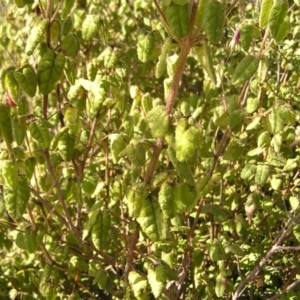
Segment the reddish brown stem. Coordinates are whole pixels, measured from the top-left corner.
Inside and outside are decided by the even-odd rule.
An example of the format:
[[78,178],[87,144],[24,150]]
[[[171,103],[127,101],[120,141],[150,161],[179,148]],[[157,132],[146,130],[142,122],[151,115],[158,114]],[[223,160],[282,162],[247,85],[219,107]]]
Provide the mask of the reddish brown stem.
[[144,179],[145,183],[149,183],[151,180],[156,167],[157,163],[159,159],[159,156],[162,150],[164,142],[164,138],[159,138],[156,143],[151,160],[146,171],[146,173]]
[[124,276],[125,282],[127,285],[129,284],[128,279],[129,272],[132,271],[133,267],[134,253],[135,248],[138,241],[139,233],[139,227],[137,226],[136,230],[130,234],[130,239],[128,245],[127,254],[127,258],[125,268],[125,272]]
[[[183,72],[187,57],[189,53],[192,46],[190,38],[189,36],[181,41],[181,51],[177,62],[177,66],[170,89],[165,109],[168,115],[170,115],[172,111],[178,91]],[[159,156],[163,148],[164,142],[164,138],[162,137],[157,140],[156,145],[152,157],[145,174],[144,180],[147,184],[151,181],[152,177],[159,159]]]
[[170,89],[166,105],[166,108],[167,114],[171,114],[177,94],[179,86],[185,66],[186,60],[191,48],[191,42],[190,37],[188,37],[181,41],[181,50],[177,63],[177,68],[175,73],[173,79]]

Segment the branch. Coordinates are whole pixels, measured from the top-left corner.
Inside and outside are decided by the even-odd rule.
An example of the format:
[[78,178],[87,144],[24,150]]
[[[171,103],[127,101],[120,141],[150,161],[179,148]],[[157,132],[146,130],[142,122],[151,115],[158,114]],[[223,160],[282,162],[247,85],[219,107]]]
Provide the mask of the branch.
[[145,177],[144,179],[145,183],[149,183],[151,180],[157,164],[159,159],[160,154],[163,148],[164,140],[163,136],[162,138],[158,138],[157,142],[156,142],[152,157],[150,162],[146,171]]
[[300,246],[281,246],[277,247],[278,250],[291,251],[300,251]]
[[[177,68],[175,72],[169,93],[165,109],[168,115],[170,115],[172,111],[182,76],[187,57],[192,47],[190,37],[187,37],[181,41],[181,51],[178,58],[177,64]],[[157,140],[156,144],[156,148],[155,148],[150,162],[147,168],[144,179],[145,183],[149,183],[151,180],[156,166],[159,159],[159,156],[163,148],[164,140],[163,136]]]
[[98,120],[100,113],[100,109],[99,109],[97,114],[94,119],[92,124],[90,133],[87,145],[86,146],[85,151],[83,155],[83,158],[81,162],[80,178],[78,178],[78,181],[81,182],[83,178],[84,170],[87,159],[89,155],[89,153],[92,147],[92,144],[96,129]]
[[48,210],[51,215],[52,211],[54,215],[62,222],[67,226],[68,226],[68,224],[67,222],[61,214],[54,209],[56,208],[52,206],[48,201],[44,200],[40,195],[34,188],[30,187],[30,191],[39,199],[33,201],[39,205],[44,206],[48,209]]
[[139,227],[137,226],[136,230],[130,234],[129,243],[127,249],[127,255],[125,269],[124,274],[124,278],[126,285],[129,285],[128,277],[129,273],[133,268],[134,252],[136,245],[138,241],[139,233]]
[[275,244],[272,247],[247,276],[239,285],[236,290],[233,296],[232,300],[237,300],[242,293],[248,283],[253,280],[253,279],[261,270],[266,263],[273,255],[279,248],[279,245],[283,243],[283,242],[291,232],[292,229],[294,225],[295,224],[293,219],[289,219],[286,226],[285,227],[275,240]]
[[298,280],[294,282],[294,283],[290,285],[285,289],[278,294],[268,299],[271,300],[276,300],[280,298],[280,296],[281,296],[300,286],[300,279],[298,279]]
[[47,167],[53,183],[56,188],[57,191],[58,199],[61,205],[66,218],[66,220],[68,224],[68,226],[72,232],[78,243],[81,244],[81,241],[79,236],[72,222],[71,217],[68,210],[67,206],[62,193],[59,183],[56,177],[52,166],[48,149],[46,149],[45,152],[45,158]]
[[187,236],[188,244],[185,250],[179,272],[181,271],[178,281],[178,287],[177,292],[176,299],[179,299],[184,289],[184,287],[183,283],[186,282],[186,279],[188,275],[190,269],[192,248],[192,242],[194,235],[195,230],[196,230],[200,214],[201,211],[204,203],[204,199],[201,199],[199,203],[195,218],[192,226],[191,230]]
[[267,28],[262,42],[260,48],[259,52],[257,56],[260,60],[263,54],[264,47],[268,37],[269,33],[269,29]]
[[157,1],[158,0],[155,0],[153,1],[156,8],[161,18],[163,24],[166,30],[170,36],[176,40],[177,40],[175,36],[173,35],[168,23],[168,22]]
[[185,65],[187,57],[192,47],[190,38],[188,35],[188,37],[182,40],[180,45],[181,47],[181,51],[179,57],[178,56],[177,66],[170,89],[166,105],[166,108],[167,114],[171,114],[177,94],[179,86],[181,80]]
[[190,22],[190,31],[191,33],[195,24],[197,13],[198,6],[199,4],[199,0],[193,0],[192,9],[191,7]]

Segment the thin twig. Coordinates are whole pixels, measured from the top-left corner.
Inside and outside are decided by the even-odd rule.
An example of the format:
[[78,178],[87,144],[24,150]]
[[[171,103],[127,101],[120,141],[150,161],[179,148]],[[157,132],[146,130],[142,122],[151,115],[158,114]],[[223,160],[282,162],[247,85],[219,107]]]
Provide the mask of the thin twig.
[[62,5],[65,0],[61,0],[59,4],[57,6],[51,18],[51,21],[52,23],[58,13]]
[[279,299],[282,295],[286,294],[292,290],[298,287],[299,285],[300,287],[300,279],[299,279],[294,282],[294,283],[290,285],[285,289],[280,292],[276,295],[268,299],[271,300],[275,300]]
[[[169,116],[172,111],[178,91],[178,90],[184,69],[187,57],[189,53],[192,46],[189,36],[181,41],[181,51],[178,58],[177,62],[177,66],[170,89],[166,105],[166,111]],[[151,180],[156,166],[159,159],[159,156],[163,148],[164,140],[163,136],[157,140],[156,144],[156,148],[154,149],[152,157],[150,162],[145,173],[144,182],[149,183]]]
[[153,1],[156,8],[161,18],[163,24],[166,30],[170,36],[176,40],[178,39],[173,35],[173,34],[170,28],[167,20],[158,3],[157,0],[155,0]]
[[[68,224],[67,222],[61,214],[54,209],[56,208],[52,206],[48,201],[44,200],[36,190],[32,188],[30,188],[30,192],[36,196],[39,199],[35,201],[40,205],[46,206],[49,212],[53,212],[54,215],[62,222],[67,226],[68,226]],[[38,203],[39,202],[41,203]]]
[[192,9],[191,7],[190,22],[190,35],[192,31],[195,24],[197,13],[197,9],[199,4],[199,0],[193,0]]
[[281,246],[277,247],[278,250],[289,251],[300,251],[300,246]]
[[235,6],[239,1],[240,0],[235,0],[227,10],[225,14],[226,19],[228,16],[234,8]]
[[132,271],[133,267],[134,254],[134,250],[138,241],[139,233],[139,227],[137,226],[136,230],[130,234],[129,238],[129,242],[127,248],[127,255],[125,268],[124,273],[124,278],[126,285],[129,285],[128,276],[130,271]]
[[278,248],[288,236],[291,232],[294,225],[294,219],[290,218],[287,223],[285,227],[275,240],[274,244],[272,247],[253,269],[239,285],[234,293],[232,300],[237,300],[248,283],[252,281],[253,279],[260,271],[266,263],[273,255],[278,249]]
[[178,281],[178,287],[177,292],[176,299],[180,299],[180,295],[183,293],[185,286],[183,283],[185,282],[189,272],[192,259],[191,260],[192,248],[192,242],[194,235],[198,222],[201,211],[204,203],[204,198],[199,201],[198,207],[194,221],[191,229],[187,236],[187,246],[183,255],[182,262],[179,271],[180,275]]
[[93,121],[91,128],[90,134],[87,145],[86,146],[85,151],[83,155],[83,158],[81,162],[81,171],[80,178],[78,178],[79,182],[81,182],[83,178],[84,170],[86,161],[89,155],[90,150],[91,150],[94,137],[96,130],[98,120],[100,113],[100,108],[96,116]]
[[47,168],[49,172],[51,179],[54,184],[56,188],[58,199],[61,205],[67,221],[68,225],[68,226],[79,244],[81,244],[81,240],[72,221],[64,198],[61,189],[60,185],[55,175],[52,164],[50,158],[49,151],[47,148],[45,151],[45,157]]

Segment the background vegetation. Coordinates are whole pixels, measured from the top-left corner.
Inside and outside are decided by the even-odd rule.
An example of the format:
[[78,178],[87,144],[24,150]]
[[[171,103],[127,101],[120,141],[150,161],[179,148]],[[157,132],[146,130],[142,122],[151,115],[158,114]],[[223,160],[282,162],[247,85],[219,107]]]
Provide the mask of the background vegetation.
[[299,223],[299,86],[299,1],[275,0],[252,1],[184,0],[143,1],[47,0],[3,0],[0,4],[0,64],[2,72],[0,115],[1,142],[0,205],[0,299],[298,299],[300,282],[299,253],[300,228]]

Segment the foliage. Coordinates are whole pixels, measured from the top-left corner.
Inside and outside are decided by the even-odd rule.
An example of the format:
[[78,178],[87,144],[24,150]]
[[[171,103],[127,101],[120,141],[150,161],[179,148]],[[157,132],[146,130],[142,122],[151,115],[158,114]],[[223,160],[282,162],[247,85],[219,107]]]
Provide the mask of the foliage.
[[0,4],[1,25],[0,58],[1,74],[0,141],[0,223],[0,299],[200,299],[297,299],[300,271],[297,257],[300,215],[299,208],[299,87],[299,1],[275,0],[250,1],[194,0],[129,1],[55,0],[3,0]]

